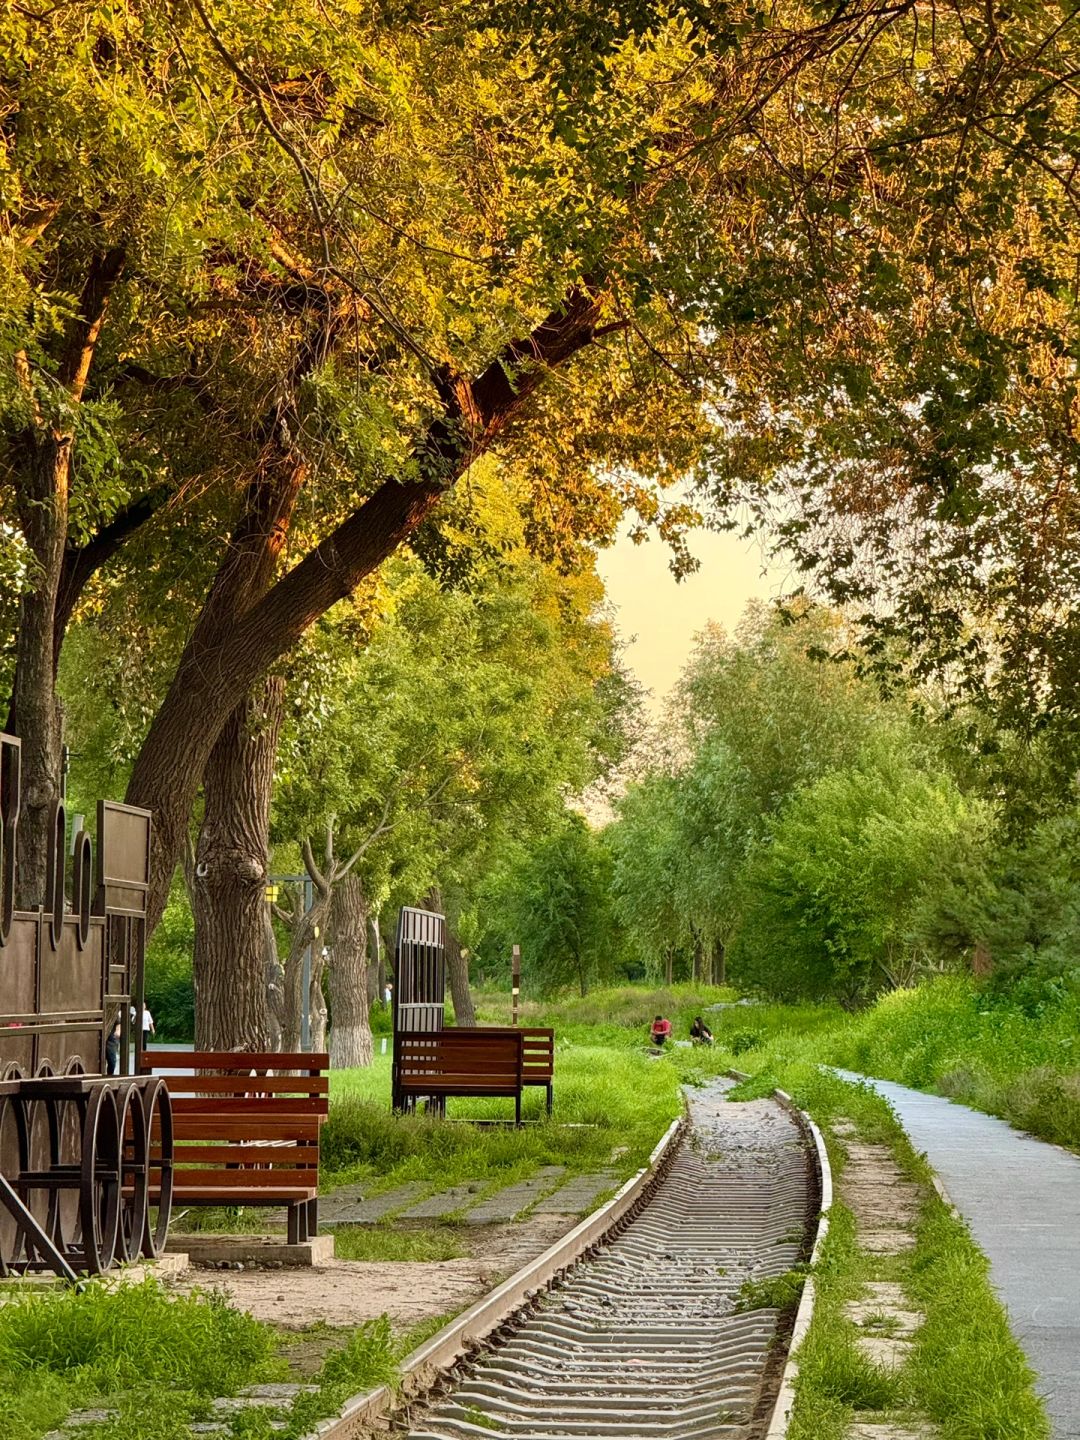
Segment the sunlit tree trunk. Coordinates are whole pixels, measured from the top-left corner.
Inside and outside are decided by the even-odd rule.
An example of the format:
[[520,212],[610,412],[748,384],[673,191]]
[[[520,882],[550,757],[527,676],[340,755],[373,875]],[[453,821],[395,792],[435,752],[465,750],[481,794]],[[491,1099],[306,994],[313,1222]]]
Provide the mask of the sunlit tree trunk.
[[264,1050],[272,1048],[273,1035],[266,983],[268,903],[267,897],[268,833],[273,774],[284,703],[284,680],[272,676],[232,713],[210,757],[204,777],[205,810],[197,847],[193,891],[195,926],[194,968],[197,1048],[207,1050]]
[[369,1018],[369,970],[375,967],[368,967],[368,913],[362,883],[356,873],[350,873],[336,886],[332,908],[333,924],[333,943],[329,974],[331,1021],[329,1054],[331,1069],[367,1067],[372,1062],[373,1050]]
[[[56,368],[44,395],[29,356],[20,350],[13,358],[14,377],[27,418],[26,428],[16,437],[5,459],[20,527],[28,552],[26,587],[20,601],[20,618],[15,643],[15,666],[8,727],[22,739],[22,785],[17,847],[16,904],[30,908],[44,901],[49,811],[61,792],[62,723],[55,683],[63,630],[58,635],[56,621],[68,536],[69,498],[78,411],[91,370],[110,298],[123,270],[124,252],[117,248],[95,255],[86,271],[78,306],[65,325],[58,349]],[[58,290],[75,277],[57,276]]]

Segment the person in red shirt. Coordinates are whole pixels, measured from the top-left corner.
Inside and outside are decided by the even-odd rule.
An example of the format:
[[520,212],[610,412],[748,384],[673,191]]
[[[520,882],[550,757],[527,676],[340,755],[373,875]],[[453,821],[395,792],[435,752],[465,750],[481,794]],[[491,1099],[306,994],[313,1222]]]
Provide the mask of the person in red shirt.
[[658,1014],[655,1017],[651,1027],[651,1042],[657,1049],[662,1049],[671,1034],[672,1026],[670,1021]]

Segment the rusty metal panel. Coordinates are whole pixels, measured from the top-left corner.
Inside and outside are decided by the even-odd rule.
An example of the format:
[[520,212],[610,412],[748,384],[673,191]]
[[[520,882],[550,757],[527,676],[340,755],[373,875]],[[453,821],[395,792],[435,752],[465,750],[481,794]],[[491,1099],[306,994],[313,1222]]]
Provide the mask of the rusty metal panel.
[[[38,918],[21,916],[12,922],[8,942],[0,951],[0,1000],[5,1014],[0,1019],[2,1025],[4,1018],[22,1020],[37,1013],[37,984]],[[4,1054],[0,1043],[0,1058]]]
[[66,916],[64,920],[56,950],[49,944],[43,946],[40,962],[39,1014],[62,1019],[65,1014],[80,1014],[102,1010],[104,930],[100,922],[91,930],[85,948],[79,948],[79,926],[77,918]]
[[151,817],[148,811],[111,802],[99,801],[97,809],[97,891],[95,899],[95,912],[103,915],[106,911],[145,914],[149,875]]

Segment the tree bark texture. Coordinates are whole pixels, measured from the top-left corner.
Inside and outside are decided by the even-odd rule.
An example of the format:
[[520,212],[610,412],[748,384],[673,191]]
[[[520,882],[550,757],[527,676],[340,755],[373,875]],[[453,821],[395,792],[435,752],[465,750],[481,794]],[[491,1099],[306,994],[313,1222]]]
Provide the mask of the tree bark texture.
[[186,647],[173,680],[134,765],[127,800],[152,809],[155,821],[148,901],[149,929],[161,918],[188,819],[206,761],[226,719],[251,686],[332,605],[348,595],[427,518],[447,489],[487,450],[521,410],[546,373],[592,342],[601,309],[600,296],[580,286],[527,337],[510,341],[481,373],[473,378],[443,372],[436,379],[442,408],[413,449],[422,478],[406,483],[389,480],[237,618],[230,605],[212,596]]
[[24,353],[15,357],[15,372],[31,419],[14,446],[15,497],[20,526],[31,556],[27,586],[21,598],[20,621],[16,640],[15,671],[8,728],[22,739],[22,804],[18,827],[17,905],[30,908],[42,902],[44,895],[49,808],[60,795],[62,724],[55,684],[60,648],[53,634],[68,533],[69,498],[76,415],[83,396],[109,301],[124,266],[123,250],[113,249],[94,256],[86,271],[78,311],[69,319],[59,343],[55,369],[42,400],[30,361]]
[[70,464],[70,442],[52,438],[34,443],[23,510],[22,530],[34,557],[30,586],[21,597],[10,729],[22,738],[22,795],[17,844],[16,905],[31,909],[44,901],[50,809],[61,792],[62,715],[55,687],[53,623],[67,524],[67,492]]
[[332,910],[332,944],[329,977],[331,1022],[329,1043],[330,1065],[332,1069],[366,1067],[372,1063],[373,1048],[369,1017],[369,972],[375,968],[368,965],[368,910],[360,876],[350,872],[335,889]]
[[323,946],[327,919],[330,907],[331,891],[316,889],[311,908],[298,915],[293,924],[289,950],[284,967],[283,1003],[281,1027],[281,1050],[289,1052],[299,1051],[301,1047],[303,1000],[303,971],[305,950],[310,946],[312,950],[312,984],[309,990],[308,1001],[310,1005],[316,972],[321,972],[319,957]]
[[271,1048],[272,1030],[266,982],[267,952],[267,838],[274,766],[284,707],[284,680],[272,675],[232,712],[209,758],[204,775],[205,810],[196,853],[194,889],[196,1045],[199,1050],[266,1050]]

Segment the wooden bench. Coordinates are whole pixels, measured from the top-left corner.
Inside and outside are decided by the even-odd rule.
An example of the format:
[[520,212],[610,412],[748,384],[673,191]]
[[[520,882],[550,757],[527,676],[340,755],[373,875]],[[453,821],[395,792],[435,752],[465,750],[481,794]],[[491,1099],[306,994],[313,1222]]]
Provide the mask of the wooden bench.
[[398,1031],[394,1038],[393,1105],[398,1110],[409,1108],[418,1098],[428,1097],[443,1104],[448,1096],[482,1096],[507,1097],[515,1099],[515,1123],[520,1125],[524,1069],[524,1044],[521,1030],[507,1029],[465,1029],[449,1028],[438,1032]]
[[523,1086],[542,1086],[546,1093],[546,1109],[548,1116],[553,1113],[554,1030],[549,1028],[529,1027],[455,1027],[454,1033],[461,1035],[470,1034],[490,1034],[496,1031],[521,1034],[523,1051],[522,1060]]
[[174,1136],[174,1205],[286,1206],[288,1243],[298,1244],[317,1234],[319,1133],[328,1113],[328,1054],[157,1051],[138,1055],[139,1074],[163,1074],[172,1100]]

